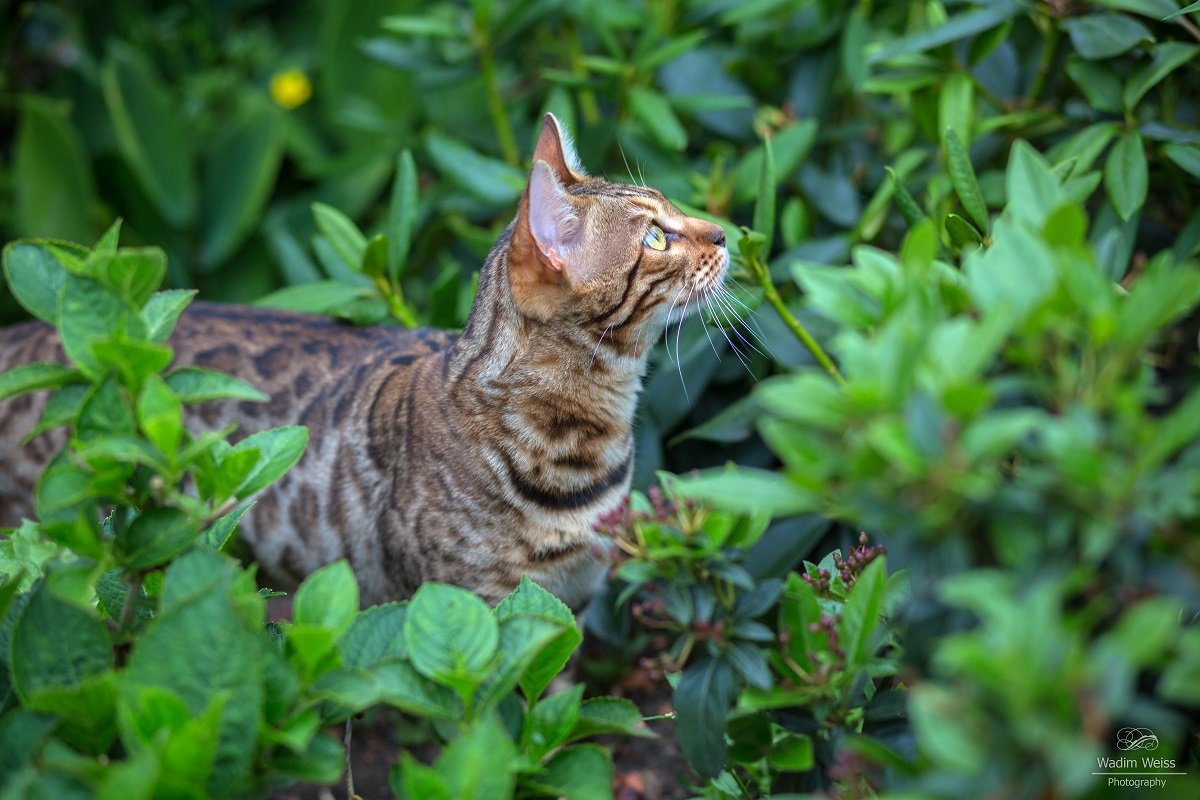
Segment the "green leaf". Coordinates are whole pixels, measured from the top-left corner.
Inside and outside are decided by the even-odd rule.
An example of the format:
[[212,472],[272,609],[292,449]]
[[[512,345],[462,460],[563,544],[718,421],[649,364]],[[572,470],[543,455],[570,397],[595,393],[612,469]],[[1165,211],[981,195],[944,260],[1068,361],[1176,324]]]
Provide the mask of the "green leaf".
[[590,743],[567,748],[556,754],[545,766],[541,772],[531,777],[527,783],[534,788],[547,795],[572,800],[612,800],[613,770],[612,757],[606,749]]
[[[816,119],[803,119],[775,133],[771,140],[774,169],[774,184],[779,186],[797,170],[816,142],[819,125]],[[766,143],[756,147],[743,157],[737,167],[733,177],[734,197],[740,201],[756,199],[761,184],[763,164],[766,154]]]
[[215,727],[217,736],[216,753],[206,794],[224,794],[247,779],[257,749],[255,745],[263,720],[264,676],[270,644],[261,635],[261,617],[253,622],[245,617],[248,601],[257,603],[252,583],[238,577],[241,573],[232,560],[207,550],[197,548],[168,567],[160,600],[160,612],[135,641],[122,677],[131,690],[157,686],[181,697],[191,715],[199,717],[219,702]]
[[664,95],[646,87],[636,86],[630,89],[628,97],[630,110],[635,118],[641,122],[659,144],[671,150],[684,150],[687,145],[687,134]]
[[1113,113],[1119,112],[1123,109],[1122,88],[1120,80],[1110,66],[1104,62],[1090,61],[1078,58],[1071,58],[1067,64],[1067,72],[1084,93],[1090,105],[1098,110]]
[[1131,113],[1147,92],[1174,71],[1200,53],[1200,46],[1182,42],[1171,41],[1160,44],[1154,48],[1152,60],[1135,71],[1125,85],[1123,95],[1124,109]]
[[965,261],[963,269],[967,279],[967,289],[979,307],[985,311],[1003,307],[1018,320],[1022,319],[1052,291],[1056,282],[1054,259],[1044,242],[1034,236],[1025,228],[1002,218],[997,220],[993,234],[993,245],[989,249],[974,251]]
[[1200,11],[1200,2],[1194,2],[1182,8],[1181,8],[1162,18],[1165,22],[1187,14]]
[[404,638],[404,624],[408,606],[397,603],[387,603],[363,610],[355,618],[349,629],[340,639],[338,645],[344,663],[347,667],[369,669],[383,662],[407,659],[407,651]]
[[168,290],[155,293],[143,307],[142,314],[147,330],[147,338],[152,342],[160,344],[166,342],[174,330],[180,316],[196,295],[196,290]]
[[404,629],[409,658],[417,671],[429,678],[463,693],[479,684],[497,651],[499,636],[497,624],[486,604],[476,595],[462,588],[436,583],[425,583],[417,590],[410,603]]
[[307,313],[326,314],[351,303],[374,296],[371,290],[337,281],[327,280],[285,287],[260,298],[255,301],[255,305],[289,310]]
[[776,189],[774,153],[769,136],[763,142],[763,156],[753,220],[753,229],[764,237],[761,253],[764,259],[770,255],[775,228]]
[[853,668],[867,663],[875,644],[874,634],[879,625],[884,603],[887,577],[885,558],[875,558],[858,576],[846,600],[839,628],[848,667]]
[[97,241],[92,249],[92,254],[111,254],[117,252],[121,227],[123,221],[119,216]]
[[944,145],[946,150],[947,164],[952,183],[962,205],[981,231],[987,232],[990,222],[988,212],[968,152],[954,130],[947,129]]
[[914,200],[893,168],[889,166],[884,169],[893,183],[898,209],[903,217],[910,227],[915,226],[923,220],[929,219],[925,213]]
[[506,207],[518,199],[525,183],[525,174],[503,161],[485,156],[465,144],[437,133],[430,133],[424,138],[428,154],[435,166],[444,176],[479,200],[492,207]]
[[540,761],[545,755],[565,742],[579,719],[580,705],[584,688],[583,684],[578,684],[570,689],[550,696],[537,702],[526,717],[522,736],[525,752],[536,761]]
[[944,80],[939,97],[938,115],[939,129],[942,133],[943,145],[948,133],[953,133],[965,145],[969,145],[972,137],[972,124],[974,117],[974,87],[971,77],[966,73],[954,72]]
[[135,408],[140,427],[147,437],[169,460],[173,460],[178,450],[183,431],[182,404],[180,400],[157,375],[150,375],[144,383]]
[[960,250],[969,247],[977,247],[982,246],[983,242],[981,235],[969,222],[957,214],[949,213],[944,221],[944,228],[954,246]]
[[[521,688],[528,701],[535,701],[563,669],[582,639],[570,609],[558,598],[524,575],[517,588],[497,605],[494,614],[500,624],[502,663],[498,670],[497,684],[500,690],[508,679],[505,674],[509,669],[517,671]],[[544,620],[555,624],[552,628],[529,623]],[[491,689],[493,695],[497,689]]]
[[343,264],[348,268],[356,272],[360,270],[367,243],[366,238],[351,219],[340,211],[323,203],[312,203],[312,213],[319,230]]
[[57,388],[80,380],[82,376],[75,370],[60,364],[50,363],[33,363],[21,365],[0,373],[0,400],[37,390],[51,388]]
[[283,426],[256,433],[240,441],[232,448],[235,453],[254,449],[260,451],[260,458],[246,480],[237,488],[236,495],[239,499],[244,499],[266,487],[289,470],[304,454],[308,441],[308,430],[303,426]]
[[92,217],[97,203],[96,189],[84,144],[70,119],[70,105],[66,102],[25,94],[19,98],[20,114],[13,146],[11,179],[18,232],[24,236],[54,236],[78,242],[89,241],[93,233]]
[[1155,40],[1149,30],[1139,22],[1122,14],[1110,13],[1094,13],[1066,19],[1062,24],[1069,34],[1075,50],[1085,58],[1092,60],[1108,59],[1117,56],[1142,43]]
[[387,217],[388,257],[388,277],[393,282],[398,281],[408,258],[416,229],[418,206],[418,194],[417,171],[411,150],[405,148],[397,158],[396,171]]
[[656,735],[645,726],[641,713],[636,705],[627,699],[614,697],[594,697],[583,701],[579,711],[579,717],[567,740],[572,741],[608,733],[642,737],[652,737]]
[[181,228],[190,225],[196,216],[197,194],[192,167],[191,148],[184,124],[184,117],[173,107],[167,90],[146,57],[130,46],[118,42],[111,45],[100,75],[101,86],[113,127],[117,149],[163,218],[174,227]]
[[804,772],[814,768],[814,751],[811,736],[799,734],[791,734],[772,745],[768,758],[771,765],[780,771]]
[[1051,211],[1064,200],[1064,193],[1050,166],[1043,156],[1023,140],[1018,140],[1012,147],[1006,174],[1007,210],[1014,218],[1040,228]]
[[707,470],[683,477],[663,475],[675,493],[680,496],[712,505],[720,509],[748,514],[764,511],[780,516],[815,510],[819,505],[818,498],[778,473],[749,467],[743,468]]
[[35,317],[50,324],[57,323],[62,288],[69,274],[62,264],[44,243],[14,242],[5,247],[3,254],[3,267],[8,286],[16,300]]
[[143,324],[137,314],[115,293],[93,280],[72,275],[67,278],[62,290],[59,315],[61,321],[58,328],[62,346],[68,357],[89,377],[98,378],[104,374],[103,366],[91,349],[95,342],[124,334],[135,338],[144,333]]
[[451,742],[445,749],[435,765],[437,771],[451,791],[451,796],[459,800],[492,800],[511,797],[516,781],[516,747],[508,737],[499,721],[494,716],[488,716]]
[[173,371],[165,377],[165,383],[179,398],[184,403],[193,403],[224,399],[258,402],[262,402],[268,399],[266,395],[237,378],[219,371],[201,367],[184,367]]
[[465,34],[461,26],[451,20],[431,15],[410,16],[406,15],[395,15],[385,17],[379,22],[384,30],[403,36],[426,36],[444,38],[464,38]]
[[1114,146],[1105,163],[1104,178],[1105,189],[1114,208],[1123,220],[1128,220],[1144,205],[1148,191],[1148,167],[1141,136],[1135,132],[1123,135]]
[[308,624],[325,627],[339,637],[348,630],[353,622],[359,606],[359,594],[356,579],[347,561],[341,559],[318,570],[307,577],[300,586],[294,601],[293,616],[295,624]]
[[140,571],[164,564],[188,549],[195,542],[198,532],[197,524],[178,508],[162,507],[148,509],[135,519],[118,538],[118,543],[124,554],[123,562],[129,570]]
[[85,265],[86,274],[110,289],[128,303],[140,308],[149,300],[165,276],[167,268],[167,259],[165,253],[157,247],[143,248],[124,248],[113,253],[91,254]]
[[[91,353],[100,366],[119,376],[123,385],[132,392],[138,392],[146,379],[162,371],[170,362],[174,353],[169,347],[136,340],[127,340],[123,338],[102,338],[91,342]],[[133,320],[140,324],[140,318],[133,316]]]
[[253,502],[249,502],[240,505],[232,511],[218,518],[208,528],[202,532],[199,543],[212,550],[219,551],[224,549],[241,519],[253,504]]
[[674,701],[677,723],[677,738],[681,749],[688,762],[702,779],[707,780],[716,777],[724,767],[726,759],[725,727],[726,717],[736,697],[737,686],[732,667],[723,658],[703,657],[685,670],[675,689]]
[[922,52],[984,32],[1015,16],[1025,13],[1023,5],[1015,0],[995,0],[978,9],[956,14],[943,24],[900,37],[871,53],[868,60],[872,64],[883,63],[905,55]]
[[218,127],[216,136],[204,153],[200,203],[201,219],[201,236],[198,263],[203,272],[215,269],[239,248],[261,218],[263,209],[274,187],[284,152],[286,130],[280,110],[256,94],[246,93],[242,113]]
[[1183,170],[1196,178],[1200,178],[1200,146],[1169,143],[1162,147],[1162,153]]
[[8,649],[13,686],[24,704],[28,704],[31,698],[43,690],[79,686],[83,681],[111,670],[114,665],[112,642],[105,626],[89,612],[57,596],[51,591],[47,582],[43,581],[35,589],[13,625]]

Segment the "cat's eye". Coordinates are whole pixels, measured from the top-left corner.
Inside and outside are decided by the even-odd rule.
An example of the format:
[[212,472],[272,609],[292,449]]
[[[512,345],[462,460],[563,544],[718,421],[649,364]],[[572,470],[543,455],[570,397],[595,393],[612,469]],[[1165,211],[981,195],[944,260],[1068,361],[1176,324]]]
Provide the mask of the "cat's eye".
[[652,249],[660,251],[665,250],[667,244],[666,237],[662,229],[656,225],[652,225],[646,234],[643,240],[644,244]]

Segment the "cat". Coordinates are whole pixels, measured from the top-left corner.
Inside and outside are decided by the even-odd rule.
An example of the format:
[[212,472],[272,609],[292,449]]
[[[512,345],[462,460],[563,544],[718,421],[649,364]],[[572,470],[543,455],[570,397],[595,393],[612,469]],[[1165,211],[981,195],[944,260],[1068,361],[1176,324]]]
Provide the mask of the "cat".
[[[634,414],[651,345],[666,322],[681,319],[721,286],[729,260],[722,227],[684,214],[656,190],[587,176],[555,117],[547,113],[533,155],[531,171],[514,219],[498,238],[481,271],[478,291],[463,333],[390,327],[354,328],[329,319],[256,307],[194,303],[182,318],[171,341],[176,365],[195,364],[231,372],[274,398],[269,403],[210,403],[193,407],[186,422],[194,429],[215,429],[236,422],[242,434],[281,424],[305,424],[310,430],[309,450],[295,468],[259,497],[238,527],[267,585],[287,590],[325,563],[346,557],[357,576],[364,605],[409,597],[423,581],[441,581],[469,588],[494,604],[527,575],[578,609],[603,578],[608,542],[593,526],[626,498],[632,476]],[[19,440],[38,418],[44,397],[26,395],[0,404],[0,527],[32,515],[32,492],[39,471],[63,442],[62,433],[42,435],[23,448]],[[0,370],[31,361],[64,359],[53,329],[35,321],[0,330]]]

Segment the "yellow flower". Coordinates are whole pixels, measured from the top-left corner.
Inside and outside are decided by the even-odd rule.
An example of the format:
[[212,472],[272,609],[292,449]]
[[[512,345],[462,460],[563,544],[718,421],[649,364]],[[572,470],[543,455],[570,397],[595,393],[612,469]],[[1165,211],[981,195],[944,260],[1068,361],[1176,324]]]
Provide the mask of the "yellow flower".
[[312,93],[312,86],[305,73],[297,69],[290,69],[273,74],[270,83],[270,93],[274,101],[280,106],[287,109],[293,109],[308,101]]

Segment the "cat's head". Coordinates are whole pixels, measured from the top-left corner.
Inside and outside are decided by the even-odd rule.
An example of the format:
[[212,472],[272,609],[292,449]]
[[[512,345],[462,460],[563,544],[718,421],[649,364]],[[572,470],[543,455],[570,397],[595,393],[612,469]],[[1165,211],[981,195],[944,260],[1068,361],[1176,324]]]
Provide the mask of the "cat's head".
[[633,331],[649,325],[662,325],[668,314],[688,314],[721,285],[729,261],[722,227],[684,214],[657,190],[586,176],[553,114],[546,114],[533,157],[533,165],[512,233],[509,268],[513,299],[524,314],[540,321]]

